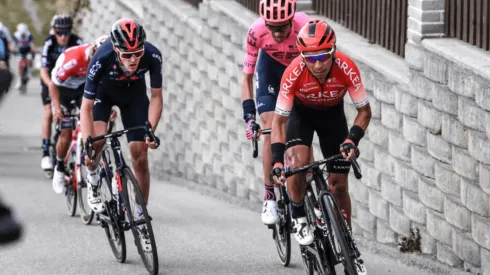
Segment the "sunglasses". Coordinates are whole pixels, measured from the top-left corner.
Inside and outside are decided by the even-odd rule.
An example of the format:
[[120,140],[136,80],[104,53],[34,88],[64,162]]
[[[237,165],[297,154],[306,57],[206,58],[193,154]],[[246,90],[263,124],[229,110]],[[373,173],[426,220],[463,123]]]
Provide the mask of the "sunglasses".
[[55,31],[55,34],[58,36],[69,36],[71,33],[71,31]]
[[290,25],[289,21],[287,24],[279,25],[280,26],[275,25],[271,25],[266,23],[266,27],[267,27],[269,31],[274,32],[285,32],[286,30]]
[[314,55],[303,55],[303,53],[301,54],[305,61],[309,63],[316,63],[316,61],[323,62],[327,61],[332,55],[335,49],[333,47],[331,50],[325,53]]
[[129,60],[130,59],[134,56],[135,58],[139,58],[143,56],[144,54],[144,49],[142,49],[137,51],[131,52],[123,52],[119,51],[119,55],[121,59]]

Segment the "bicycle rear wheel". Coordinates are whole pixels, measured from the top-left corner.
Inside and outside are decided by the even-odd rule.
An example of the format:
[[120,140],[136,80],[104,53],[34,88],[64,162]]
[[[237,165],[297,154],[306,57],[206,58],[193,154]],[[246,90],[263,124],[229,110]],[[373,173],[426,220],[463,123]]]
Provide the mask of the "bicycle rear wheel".
[[[329,194],[322,196],[322,201],[321,206],[323,215],[327,214],[329,223],[331,224],[333,230],[334,236],[333,236],[336,240],[341,249],[340,253],[341,253],[343,257],[342,262],[346,270],[346,275],[358,275],[356,267],[354,261],[354,256],[355,254],[353,250],[350,246],[347,239],[347,238],[351,236],[346,236],[346,234],[349,234],[347,230],[345,232],[340,224],[339,219],[343,219],[342,215],[335,214],[334,209],[335,205],[334,198]],[[336,209],[340,212],[341,214],[340,209]]]
[[[65,200],[67,207],[69,215],[73,217],[75,215],[77,206],[77,189],[74,188],[74,182],[76,179],[74,175],[74,170],[75,172],[73,160],[68,163],[68,168],[64,175],[65,183]],[[70,154],[70,158],[72,158],[72,160],[75,153],[73,150]]]
[[113,198],[111,188],[110,179],[106,176],[102,176],[100,188],[102,200],[106,203],[106,211],[103,213],[110,218],[110,222],[101,221],[101,226],[105,229],[106,235],[114,255],[119,263],[124,263],[126,259],[126,246],[124,230],[121,225],[117,213],[117,202]]
[[291,219],[290,215],[289,202],[287,197],[286,199],[287,193],[281,185],[280,190],[280,198],[277,203],[277,209],[279,220],[274,226],[274,238],[276,246],[277,251],[280,259],[281,264],[286,267],[290,264],[291,250]]
[[[148,214],[140,188],[132,172],[129,168],[126,167],[121,170],[121,178],[123,186],[123,194],[126,211],[131,227],[134,236],[135,244],[146,268],[150,274],[158,274],[159,267],[158,262],[158,257],[156,244],[149,215]],[[150,241],[151,251],[145,250],[140,240]],[[142,212],[142,217],[138,217],[136,209],[136,204],[140,205]]]

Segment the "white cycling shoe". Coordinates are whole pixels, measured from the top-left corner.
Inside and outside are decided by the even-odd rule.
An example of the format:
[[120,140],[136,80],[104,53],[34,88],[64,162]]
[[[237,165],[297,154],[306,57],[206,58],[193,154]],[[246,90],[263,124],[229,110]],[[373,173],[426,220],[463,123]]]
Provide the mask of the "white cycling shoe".
[[278,220],[277,208],[277,204],[275,200],[265,200],[263,203],[262,213],[261,215],[261,219],[264,224],[269,225],[275,224]]
[[44,156],[42,159],[41,164],[41,168],[44,170],[51,170],[53,169],[53,165],[50,157],[48,156]]
[[358,275],[368,275],[367,270],[364,265],[362,260],[360,259],[354,259],[354,263],[356,267],[356,272],[357,270]]
[[87,188],[88,186],[87,195],[87,201],[90,208],[96,213],[101,213],[105,210],[105,206],[104,202],[101,197],[100,190],[100,186],[98,185],[92,185],[89,179],[87,179]]
[[299,217],[301,218],[293,219],[293,230],[296,240],[300,245],[305,246],[309,245],[314,242],[314,237],[313,232],[308,223],[306,219],[306,217]]
[[55,167],[52,182],[52,184],[54,192],[59,195],[63,194],[65,190],[64,173],[65,172],[59,171],[58,172],[57,167]]

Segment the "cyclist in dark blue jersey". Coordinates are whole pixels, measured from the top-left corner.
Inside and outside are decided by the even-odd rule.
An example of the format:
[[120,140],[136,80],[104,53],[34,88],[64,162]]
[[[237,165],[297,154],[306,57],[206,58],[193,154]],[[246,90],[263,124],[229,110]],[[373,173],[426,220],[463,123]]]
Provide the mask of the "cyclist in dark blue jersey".
[[[113,24],[111,32],[111,39],[102,44],[91,60],[88,69],[83,101],[81,108],[81,126],[84,141],[89,136],[105,134],[112,106],[119,106],[122,120],[125,128],[143,125],[148,120],[154,130],[157,126],[161,116],[163,104],[162,95],[162,60],[160,51],[150,43],[146,41],[146,35],[142,26],[136,20],[123,18]],[[146,204],[148,200],[150,179],[147,154],[148,147],[154,149],[158,147],[159,141],[150,142],[149,138],[145,136],[145,131],[141,130],[128,133],[127,137],[135,176],[141,188]],[[98,174],[96,170],[98,161],[92,162],[86,155],[85,162],[88,172],[88,203],[92,210],[100,214],[104,209],[104,205],[100,195]],[[151,89],[150,99],[148,98],[146,84],[144,76],[148,71],[150,75]],[[98,156],[103,143],[95,143],[95,150]],[[143,218],[141,207],[137,207],[137,214]]]

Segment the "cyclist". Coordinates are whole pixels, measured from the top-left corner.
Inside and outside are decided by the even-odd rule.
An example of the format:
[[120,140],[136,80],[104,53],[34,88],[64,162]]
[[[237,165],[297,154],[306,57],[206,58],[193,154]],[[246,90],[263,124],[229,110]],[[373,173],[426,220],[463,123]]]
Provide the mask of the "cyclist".
[[57,59],[62,52],[67,48],[78,45],[82,45],[83,43],[82,39],[76,35],[71,33],[73,22],[72,18],[67,15],[56,15],[52,18],[51,25],[54,30],[55,34],[50,36],[45,40],[42,52],[41,67],[40,73],[42,90],[41,96],[44,109],[44,116],[42,126],[42,145],[43,155],[41,164],[42,170],[53,170],[52,162],[49,156],[49,149],[50,145],[52,112],[50,104],[51,102],[49,95],[49,87],[52,81],[50,76],[51,72],[55,65]]
[[[32,61],[34,57],[35,51],[35,47],[33,41],[33,37],[28,28],[27,24],[23,23],[19,23],[17,26],[17,30],[14,34],[13,39],[14,44],[17,48],[18,53],[17,57],[18,63],[18,75],[21,76],[22,72],[21,61],[23,57],[27,57],[27,64],[28,68],[32,68]],[[22,82],[20,76],[15,87],[16,89],[20,88]]]
[[[146,35],[143,27],[134,19],[122,18],[114,23],[111,30],[111,41],[106,41],[95,54],[90,63],[81,110],[81,121],[83,140],[90,136],[96,136],[106,133],[111,107],[115,105],[119,107],[124,128],[139,126],[149,121],[153,129],[156,129],[161,116],[163,104],[162,95],[162,60],[160,51],[153,45],[146,41]],[[145,130],[130,132],[126,134],[135,175],[144,196],[145,205],[148,201],[149,187],[148,147],[154,149],[158,147],[159,140],[151,142],[149,138],[145,136]],[[96,172],[98,161],[91,162],[87,155],[84,160],[88,171],[87,181],[88,185],[88,203],[92,210],[98,213],[104,211],[104,203],[100,197],[99,182],[99,176]],[[150,73],[151,93],[150,101],[148,98],[145,77],[146,72]],[[145,251],[151,251],[151,246],[149,240],[141,240]],[[94,148],[99,157],[103,142],[94,143]],[[136,205],[136,213],[138,217],[143,218],[141,206]],[[141,234],[142,238],[146,238],[146,234]]]
[[[296,0],[261,0],[259,4],[260,18],[255,21],[249,29],[247,37],[247,46],[243,69],[242,92],[244,119],[247,126],[246,135],[248,139],[252,139],[252,128],[256,120],[256,109],[253,94],[252,82],[254,70],[256,77],[256,97],[259,114],[264,128],[270,128],[273,117],[282,74],[291,61],[299,54],[296,44],[296,36],[301,27],[310,20],[306,13],[296,12]],[[269,172],[272,168],[271,164],[270,137],[266,135],[263,146],[263,167],[265,186],[265,192],[261,220],[266,225],[274,224],[278,219],[274,188],[269,178]],[[259,57],[257,66],[256,67],[257,57]]]
[[71,101],[75,100],[78,107],[81,106],[87,70],[90,60],[94,54],[104,41],[108,39],[108,35],[104,35],[96,39],[95,43],[89,43],[69,48],[62,53],[57,60],[51,74],[51,83],[49,87],[53,116],[55,121],[62,120],[61,131],[56,147],[56,154],[57,163],[55,167],[52,183],[55,193],[60,194],[64,194],[64,171],[65,173],[64,161],[71,142],[72,131],[71,118],[63,119],[64,114],[69,114],[72,110]]
[[[308,164],[310,151],[314,132],[318,135],[323,156],[328,157],[341,152],[345,158],[334,162],[328,167],[330,173],[328,181],[336,200],[344,211],[350,225],[351,206],[347,181],[350,165],[348,159],[356,157],[357,147],[371,119],[371,111],[369,101],[356,64],[345,54],[336,50],[336,36],[334,31],[325,21],[315,20],[307,23],[299,32],[297,41],[298,49],[302,52],[287,68],[281,80],[281,88],[272,125],[272,161],[274,168],[271,172],[271,177],[277,185],[280,181],[284,182],[284,152],[292,169]],[[304,176],[296,175],[288,178],[288,187],[292,204],[292,215],[295,237],[300,245],[309,245],[314,241],[313,229],[307,226],[306,215],[303,205],[306,184]],[[348,93],[359,112],[349,132],[343,106],[343,98]],[[344,149],[344,144],[349,144],[348,153]]]
[[11,69],[9,67],[10,51],[12,50],[12,39],[9,31],[7,27],[1,22],[0,23],[0,44],[2,41],[6,49],[6,56],[5,60],[7,67],[7,69]]

